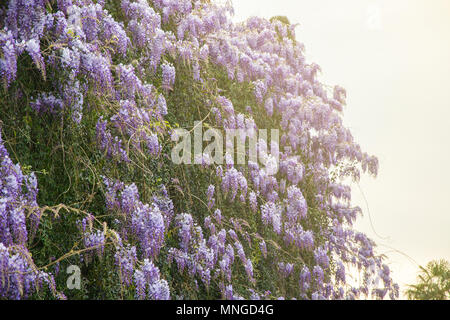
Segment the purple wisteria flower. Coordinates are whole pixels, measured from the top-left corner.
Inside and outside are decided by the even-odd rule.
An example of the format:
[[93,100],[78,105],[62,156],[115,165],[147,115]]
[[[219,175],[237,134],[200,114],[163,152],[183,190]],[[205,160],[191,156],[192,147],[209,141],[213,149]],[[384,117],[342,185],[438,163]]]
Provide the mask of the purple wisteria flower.
[[214,205],[215,203],[215,199],[213,198],[214,194],[215,186],[213,185],[209,185],[207,192],[208,205],[209,206],[207,207],[211,209]]
[[166,90],[170,90],[172,89],[175,82],[175,68],[172,64],[168,63],[165,63],[161,65],[162,71],[162,87]]
[[158,268],[154,265],[152,261],[145,259],[140,269],[134,271],[134,281],[136,288],[136,298],[142,300],[146,299],[157,300],[166,300],[170,299],[170,290],[167,281],[160,278],[160,272]]

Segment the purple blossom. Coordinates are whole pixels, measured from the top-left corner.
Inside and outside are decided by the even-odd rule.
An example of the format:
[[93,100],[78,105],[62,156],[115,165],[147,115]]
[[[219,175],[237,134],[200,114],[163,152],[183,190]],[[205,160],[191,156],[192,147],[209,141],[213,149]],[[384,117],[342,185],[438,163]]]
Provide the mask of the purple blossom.
[[280,206],[272,202],[266,202],[268,203],[262,205],[261,208],[261,214],[262,220],[265,225],[272,224],[274,232],[278,234],[282,233],[281,232],[281,224],[282,226],[281,217],[281,210]]
[[323,269],[327,269],[329,266],[329,258],[326,250],[322,247],[317,247],[314,252],[314,256],[316,263],[322,267]]
[[345,267],[342,262],[343,261],[339,261],[337,265],[336,274],[336,281],[339,282],[345,283],[346,279]]
[[163,116],[167,115],[168,111],[167,110],[167,105],[165,97],[161,94],[158,97],[157,105],[158,107],[158,113]]
[[187,251],[189,246],[189,244],[192,234],[191,234],[193,226],[193,220],[191,215],[190,214],[182,213],[184,214],[180,214],[176,217],[178,228],[179,226],[179,233],[181,240],[180,244],[183,250]]
[[166,189],[164,185],[162,185],[158,195],[153,195],[153,204],[157,206],[163,216],[165,224],[165,229],[168,230],[170,224],[173,218],[174,214],[174,206],[172,200],[170,199]]
[[9,30],[0,30],[0,46],[2,53],[0,57],[0,77],[2,77],[7,88],[11,82],[15,80],[17,71],[17,60],[15,44],[15,40],[11,31]]
[[175,68],[172,64],[168,63],[165,63],[161,65],[162,71],[162,87],[166,90],[171,90],[175,82]]
[[250,259],[247,259],[244,266],[245,268],[245,270],[250,281],[250,282],[254,282],[255,280],[253,278],[253,265]]
[[131,285],[133,277],[133,274],[137,260],[136,247],[129,247],[125,248],[123,247],[117,248],[115,256],[115,264],[118,269],[120,277],[121,283],[127,287]]
[[90,251],[85,254],[84,260],[88,263],[92,260],[93,256],[93,252],[94,250],[96,252],[98,257],[101,258],[103,254],[104,250],[105,239],[105,235],[102,231],[98,230],[94,232],[85,232],[83,236],[83,238],[84,246],[88,249],[92,249],[93,251]]
[[258,102],[261,103],[262,103],[267,90],[266,86],[263,81],[259,80],[254,83],[255,89],[255,96]]
[[323,270],[320,266],[316,265],[313,269],[313,277],[315,281],[316,287],[319,289],[321,289],[323,285],[324,278],[324,274]]
[[238,255],[244,265],[247,263],[247,259],[242,245],[239,241],[235,241],[234,245],[237,251],[237,255]]
[[58,296],[55,286],[53,277],[45,272],[37,271],[35,266],[32,263],[31,253],[24,246],[7,247],[2,243],[0,241],[0,277],[3,281],[0,281],[0,297],[16,300],[27,298],[37,290],[43,290],[43,282],[45,282],[49,290]]
[[149,258],[155,258],[158,254],[164,243],[165,228],[164,219],[161,212],[157,206],[153,205],[145,205],[139,204],[133,212],[131,216],[131,230],[139,240],[140,246],[143,252],[144,257]]
[[41,93],[37,99],[30,103],[31,107],[37,112],[46,112],[54,114],[56,114],[61,111],[62,111],[63,107],[63,103],[62,99],[55,97],[53,94]]
[[166,300],[170,299],[170,290],[167,281],[160,278],[160,272],[158,268],[154,265],[152,261],[145,259],[140,269],[134,271],[134,281],[136,288],[136,298],[142,300],[146,299],[157,300]]
[[299,284],[302,291],[305,292],[309,290],[311,281],[311,274],[308,267],[306,266],[304,266],[301,271],[300,276]]
[[209,210],[210,209],[214,206],[215,200],[213,197],[214,196],[214,192],[215,188],[214,185],[209,185],[207,192],[208,206]]
[[33,227],[36,228],[39,223],[40,214],[36,212],[37,181],[33,173],[29,175],[23,175],[21,168],[19,164],[14,165],[4,145],[0,133],[0,214],[0,242],[8,246],[14,244],[26,245],[28,238],[28,233],[26,225],[26,207],[33,213]]
[[306,217],[307,210],[307,206],[306,201],[301,192],[298,188],[294,186],[290,186],[287,190],[287,204],[286,213],[288,220],[292,223],[296,222],[301,219]]
[[114,45],[117,50],[120,54],[125,55],[127,51],[130,41],[124,29],[123,23],[118,22],[113,19],[111,15],[106,15],[103,19],[103,27],[102,38],[106,41],[111,41]]
[[159,154],[161,150],[161,146],[160,146],[158,138],[156,134],[153,133],[149,135],[146,135],[146,139],[148,151],[150,154],[155,156]]
[[218,224],[221,224],[222,222],[222,216],[221,211],[220,209],[216,209],[214,213],[214,217]]
[[287,277],[293,272],[294,266],[292,263],[289,263],[279,262],[278,265],[279,270],[284,277]]
[[298,246],[303,249],[308,250],[312,250],[314,247],[314,238],[313,234],[311,230],[309,230],[301,233],[298,241]]
[[256,192],[252,191],[249,194],[249,200],[250,206],[253,212],[256,212],[258,207],[257,198]]
[[261,240],[259,244],[260,249],[263,256],[265,259],[267,256],[267,251],[266,242],[263,240]]

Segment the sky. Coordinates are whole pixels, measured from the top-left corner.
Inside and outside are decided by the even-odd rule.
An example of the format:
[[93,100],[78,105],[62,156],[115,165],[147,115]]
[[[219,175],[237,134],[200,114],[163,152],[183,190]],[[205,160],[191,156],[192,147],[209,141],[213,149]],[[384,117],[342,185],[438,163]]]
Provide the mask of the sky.
[[380,162],[379,176],[375,179],[363,176],[359,184],[353,186],[353,203],[363,209],[364,216],[356,222],[356,228],[368,234],[378,245],[378,253],[386,253],[393,278],[402,287],[415,282],[419,265],[425,265],[431,260],[439,258],[450,260],[450,172],[449,168],[450,158],[450,1],[446,0],[276,0],[233,0],[235,11],[234,21],[242,21],[254,15],[268,18],[279,15],[287,16],[292,24],[299,23],[296,32],[297,40],[305,44],[307,61],[318,63],[322,69],[321,81],[330,85],[338,84],[347,89],[347,105],[344,111],[344,122],[350,129],[364,151],[377,156]]

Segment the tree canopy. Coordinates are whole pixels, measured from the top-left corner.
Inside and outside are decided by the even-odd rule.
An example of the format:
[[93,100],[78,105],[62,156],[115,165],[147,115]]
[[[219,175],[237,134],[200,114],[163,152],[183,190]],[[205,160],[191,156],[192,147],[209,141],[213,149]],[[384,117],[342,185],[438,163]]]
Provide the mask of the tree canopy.
[[446,300],[450,299],[450,263],[447,261],[442,259],[440,260],[435,260],[430,262],[424,267],[420,266],[420,270],[416,284],[409,285],[407,290],[405,292],[408,298],[414,300]]

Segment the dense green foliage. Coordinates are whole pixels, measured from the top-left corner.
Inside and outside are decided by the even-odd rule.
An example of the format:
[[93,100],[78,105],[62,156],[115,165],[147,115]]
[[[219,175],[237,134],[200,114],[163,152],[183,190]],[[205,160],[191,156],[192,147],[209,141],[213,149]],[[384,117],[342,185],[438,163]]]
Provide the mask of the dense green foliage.
[[408,299],[415,300],[446,300],[450,299],[450,263],[445,260],[435,260],[428,263],[426,267],[420,266],[420,274],[419,272],[417,283],[410,285],[406,292]]

